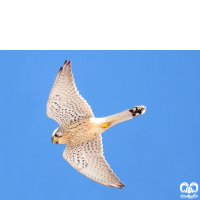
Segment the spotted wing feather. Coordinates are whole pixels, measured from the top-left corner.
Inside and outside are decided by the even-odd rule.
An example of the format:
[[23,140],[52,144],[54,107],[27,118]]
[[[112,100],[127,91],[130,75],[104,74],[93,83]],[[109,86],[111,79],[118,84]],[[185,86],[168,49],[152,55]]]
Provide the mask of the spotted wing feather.
[[87,118],[92,117],[94,116],[92,111],[89,105],[86,101],[79,93],[75,85],[71,68],[71,62],[66,60],[64,64],[60,69],[53,85],[48,99],[47,106],[47,116],[53,119],[59,123],[59,125],[64,125],[70,122],[72,122],[78,120],[82,118]]
[[64,159],[68,161],[72,167],[73,167],[78,171],[89,178],[97,182],[106,186],[114,187],[118,188],[122,188],[125,186],[118,178],[113,172],[112,170],[106,161],[103,155],[103,153],[102,140],[101,135],[99,135],[92,139],[77,145],[73,145],[73,146],[68,145],[64,151],[63,154]]

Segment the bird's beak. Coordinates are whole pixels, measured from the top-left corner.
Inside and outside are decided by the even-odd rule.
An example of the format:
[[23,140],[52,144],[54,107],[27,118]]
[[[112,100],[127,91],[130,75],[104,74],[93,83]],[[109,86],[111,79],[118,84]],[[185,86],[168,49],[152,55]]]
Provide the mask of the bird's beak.
[[58,143],[58,138],[54,135],[52,138],[52,143]]

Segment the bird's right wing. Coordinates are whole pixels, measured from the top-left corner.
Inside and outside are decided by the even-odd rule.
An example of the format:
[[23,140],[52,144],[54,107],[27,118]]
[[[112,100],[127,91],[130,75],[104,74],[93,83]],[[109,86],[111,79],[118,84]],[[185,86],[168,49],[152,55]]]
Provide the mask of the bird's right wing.
[[126,187],[125,186],[118,178],[113,172],[112,170],[106,161],[103,155],[102,139],[101,135],[99,135],[92,139],[77,145],[67,145],[66,149],[64,150],[63,155],[64,159],[68,161],[72,167],[73,167],[78,171],[89,178],[97,182],[106,186],[120,188]]

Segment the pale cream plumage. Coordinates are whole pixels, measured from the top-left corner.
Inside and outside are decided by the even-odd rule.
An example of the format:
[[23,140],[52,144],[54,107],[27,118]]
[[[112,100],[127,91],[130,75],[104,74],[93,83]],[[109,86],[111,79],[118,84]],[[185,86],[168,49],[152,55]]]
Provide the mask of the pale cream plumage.
[[60,68],[50,93],[47,104],[47,115],[59,123],[60,127],[55,130],[52,136],[53,142],[61,144],[66,144],[67,146],[63,153],[64,159],[68,161],[72,167],[84,175],[93,180],[104,185],[113,187],[122,188],[125,186],[116,176],[106,161],[103,155],[102,140],[101,133],[112,126],[123,121],[133,118],[144,113],[146,109],[145,106],[139,106],[105,118],[95,118],[90,107],[86,101],[79,93],[75,85],[71,69],[71,62],[65,61],[64,65]]

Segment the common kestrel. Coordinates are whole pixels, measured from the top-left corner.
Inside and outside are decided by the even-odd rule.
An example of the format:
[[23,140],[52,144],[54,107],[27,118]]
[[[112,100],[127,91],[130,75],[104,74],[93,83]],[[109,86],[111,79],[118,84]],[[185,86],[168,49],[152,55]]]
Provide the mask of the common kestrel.
[[91,108],[84,98],[79,93],[75,85],[71,68],[71,62],[66,60],[57,75],[49,96],[47,104],[47,116],[57,121],[60,126],[52,133],[52,142],[54,143],[67,145],[63,153],[64,159],[69,162],[69,164],[82,174],[95,181],[106,186],[121,188],[125,186],[113,172],[103,155],[102,139],[101,134],[106,130],[116,124],[128,120],[145,113],[147,107],[143,106],[137,106],[114,115],[102,118],[95,118]]

